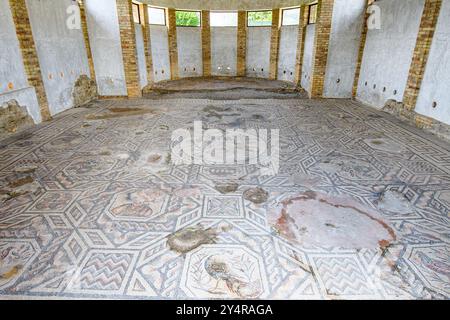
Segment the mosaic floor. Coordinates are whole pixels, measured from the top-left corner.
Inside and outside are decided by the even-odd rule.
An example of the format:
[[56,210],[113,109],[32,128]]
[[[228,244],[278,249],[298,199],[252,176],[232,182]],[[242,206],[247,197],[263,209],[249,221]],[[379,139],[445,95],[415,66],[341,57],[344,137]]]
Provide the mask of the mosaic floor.
[[[193,99],[143,100],[131,101],[99,101],[89,107],[67,111],[48,123],[0,142],[0,298],[36,298],[189,299],[193,298],[342,299],[449,299],[450,292],[450,145],[416,129],[402,124],[390,116],[347,100],[241,100],[225,101]],[[201,165],[173,165],[170,155],[170,136],[174,129],[192,127],[193,120],[202,120],[206,128],[280,128],[280,172],[273,176],[260,176],[254,165],[215,166]]]

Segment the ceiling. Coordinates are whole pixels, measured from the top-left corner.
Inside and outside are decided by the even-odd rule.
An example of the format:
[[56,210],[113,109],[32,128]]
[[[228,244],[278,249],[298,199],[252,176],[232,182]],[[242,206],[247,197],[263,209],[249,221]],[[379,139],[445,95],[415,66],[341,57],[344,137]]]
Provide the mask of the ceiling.
[[297,6],[304,3],[314,2],[314,0],[138,0],[141,2],[151,5],[171,8],[180,9],[205,10],[253,10],[268,9],[290,7]]

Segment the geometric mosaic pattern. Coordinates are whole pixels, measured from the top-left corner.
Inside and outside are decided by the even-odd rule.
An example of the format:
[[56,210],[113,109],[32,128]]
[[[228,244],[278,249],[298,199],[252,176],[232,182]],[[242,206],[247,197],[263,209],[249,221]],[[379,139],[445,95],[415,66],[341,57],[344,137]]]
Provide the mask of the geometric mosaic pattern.
[[[140,100],[128,101],[99,101],[89,107],[69,110],[49,122],[0,142],[0,180],[2,200],[0,204],[0,298],[92,298],[165,299],[201,298],[334,299],[449,299],[450,293],[450,145],[377,111],[348,100],[234,100],[230,101],[185,99]],[[396,234],[396,240],[386,248],[350,248],[306,246],[292,241],[275,231],[267,220],[267,209],[285,196],[310,190],[336,197],[350,197],[367,208],[377,209]],[[249,128],[280,129],[280,172],[274,176],[258,176],[251,165],[217,166],[188,165],[174,166],[170,160],[170,135],[174,129],[191,127],[197,119],[212,128]],[[243,198],[246,189],[261,187],[270,194],[267,202],[258,205]],[[383,204],[381,195],[387,190],[403,195],[405,200],[394,207]],[[203,240],[179,237],[179,242],[169,243],[168,238],[189,228]],[[237,188],[225,194],[215,189],[216,183],[238,182]]]

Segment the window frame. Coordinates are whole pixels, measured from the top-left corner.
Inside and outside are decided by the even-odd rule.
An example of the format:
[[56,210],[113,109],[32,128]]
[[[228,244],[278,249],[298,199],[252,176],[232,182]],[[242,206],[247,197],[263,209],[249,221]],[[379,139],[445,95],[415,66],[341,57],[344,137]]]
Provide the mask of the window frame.
[[[295,26],[300,24],[300,20],[301,10],[300,6],[295,7],[283,8],[281,14],[282,14],[281,19],[281,26]],[[299,11],[299,19],[297,23],[296,24],[292,24],[284,25],[284,12],[287,11],[292,10],[296,10],[298,9]]]
[[137,24],[142,24],[142,20],[140,6],[138,3],[132,2],[132,8],[137,8],[138,18],[138,22],[135,21],[134,16],[134,10],[132,10],[133,16],[133,22]]
[[148,11],[147,13],[149,22],[149,25],[160,26],[167,26],[167,13],[166,8],[162,7],[148,6],[148,10],[153,9],[161,10],[163,11],[164,23],[165,24],[159,24],[151,23],[150,15]]
[[[202,14],[201,10],[190,10],[180,9],[176,9],[175,12],[175,26],[178,27],[198,28],[201,28],[203,24]],[[176,22],[176,13],[178,12],[194,12],[199,13],[200,18],[199,21],[199,25],[197,26],[179,25]]]
[[[308,6],[308,16],[307,23],[308,25],[312,24],[316,24],[317,20],[317,14],[318,4],[317,2],[309,5]],[[311,8],[313,7],[317,8],[316,9],[314,20],[314,22],[311,22]]]
[[[271,27],[273,22],[273,10],[269,9],[267,10],[251,10],[247,11],[246,16],[246,24],[247,28],[262,27]],[[270,25],[262,25],[250,26],[249,23],[249,13],[253,13],[251,12],[271,12],[272,14],[272,19],[270,23]]]
[[[234,27],[238,27],[239,23],[239,18],[238,11],[226,10],[222,11],[218,10],[211,10],[210,13],[210,27],[216,28],[217,27],[230,27],[228,28]],[[211,23],[212,19],[211,18],[211,13],[231,13],[236,14],[236,25],[232,26],[212,26]]]

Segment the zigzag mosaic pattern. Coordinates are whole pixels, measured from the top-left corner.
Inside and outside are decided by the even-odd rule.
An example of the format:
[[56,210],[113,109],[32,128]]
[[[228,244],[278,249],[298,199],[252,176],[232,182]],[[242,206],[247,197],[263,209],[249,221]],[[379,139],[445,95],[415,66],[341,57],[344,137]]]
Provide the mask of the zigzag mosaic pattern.
[[[21,187],[31,189],[11,195],[0,204],[0,298],[30,298],[59,297],[153,299],[213,298],[326,299],[448,299],[450,295],[450,146],[422,132],[402,124],[386,115],[351,101],[337,100],[266,100],[216,101],[186,99],[162,100],[109,101],[96,102],[91,107],[67,111],[53,121],[0,143],[0,181],[3,188],[23,178],[34,181]],[[410,207],[407,211],[386,207],[379,210],[395,231],[397,238],[387,249],[302,246],[275,232],[267,220],[267,208],[288,194],[312,190],[334,196],[349,196],[369,208],[377,208],[381,190],[394,190],[404,195]],[[171,130],[192,126],[193,120],[202,120],[207,127],[280,128],[281,166],[279,175],[268,177],[255,176],[252,166],[173,166],[168,155]],[[243,192],[250,187],[260,187],[269,192],[269,202],[257,206],[243,198]],[[190,241],[169,242],[170,237],[181,230],[200,233],[201,243],[185,250]],[[226,195],[214,189],[216,182],[239,181],[239,187]],[[219,115],[204,111],[212,107],[222,109]]]

